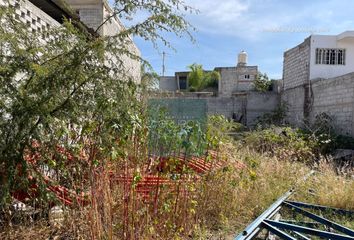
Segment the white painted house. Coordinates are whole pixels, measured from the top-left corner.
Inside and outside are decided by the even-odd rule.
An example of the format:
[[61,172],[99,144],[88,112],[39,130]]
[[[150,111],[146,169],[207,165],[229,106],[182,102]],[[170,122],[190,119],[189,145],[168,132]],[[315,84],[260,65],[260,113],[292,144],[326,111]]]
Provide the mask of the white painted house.
[[308,80],[313,79],[322,78],[326,79],[341,76],[349,73],[354,72],[354,31],[347,31],[337,35],[312,35],[305,39],[304,42],[289,50],[284,53],[283,80],[284,90],[298,86],[307,83]]
[[354,31],[347,31],[337,35],[312,35],[307,38],[300,44],[292,48],[284,53],[283,76],[283,90],[281,94],[281,100],[288,105],[287,121],[294,125],[301,126],[304,122],[307,126],[315,121],[322,114],[326,114],[330,116],[337,133],[354,136]]
[[330,78],[340,76],[354,71],[354,31],[347,31],[337,35],[311,35],[311,45],[310,49],[311,53],[310,58],[310,79],[321,78]]

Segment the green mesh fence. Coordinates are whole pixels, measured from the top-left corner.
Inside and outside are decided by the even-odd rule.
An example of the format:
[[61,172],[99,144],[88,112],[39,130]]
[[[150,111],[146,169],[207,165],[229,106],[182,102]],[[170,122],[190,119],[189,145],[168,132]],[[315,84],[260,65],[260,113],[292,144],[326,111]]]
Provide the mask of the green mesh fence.
[[207,150],[206,137],[207,109],[207,102],[203,99],[150,99],[148,103],[149,113],[149,150],[152,155],[171,155],[188,154],[198,155],[202,154]]

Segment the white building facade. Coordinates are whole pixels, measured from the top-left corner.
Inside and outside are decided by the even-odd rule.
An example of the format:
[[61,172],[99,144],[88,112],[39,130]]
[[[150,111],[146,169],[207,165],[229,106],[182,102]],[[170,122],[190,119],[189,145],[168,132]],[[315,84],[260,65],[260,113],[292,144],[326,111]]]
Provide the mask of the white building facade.
[[338,35],[332,36],[315,35],[311,36],[310,43],[311,43],[310,50],[310,79],[323,78],[331,78],[340,76],[354,71],[354,31],[347,31]]
[[354,31],[347,31],[337,35],[311,35],[300,44],[289,50],[284,53],[283,74],[283,90],[281,96],[282,101],[288,104],[288,122],[299,127],[304,124],[308,127],[315,121],[317,117],[325,113],[333,118],[333,123],[338,133],[346,135],[354,136]]
[[320,78],[326,79],[341,76],[349,73],[354,72],[354,31],[347,31],[337,35],[312,35],[303,41],[304,42],[284,53],[284,62],[283,73],[284,89],[295,87],[306,83],[308,80]]

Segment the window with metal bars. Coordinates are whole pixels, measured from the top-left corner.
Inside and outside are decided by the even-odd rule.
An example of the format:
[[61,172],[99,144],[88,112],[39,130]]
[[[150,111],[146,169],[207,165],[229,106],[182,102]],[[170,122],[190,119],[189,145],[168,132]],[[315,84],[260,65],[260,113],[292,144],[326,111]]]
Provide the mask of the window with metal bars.
[[344,49],[337,49],[321,48],[317,48],[316,51],[316,56],[315,63],[317,64],[336,65],[345,65],[346,50]]

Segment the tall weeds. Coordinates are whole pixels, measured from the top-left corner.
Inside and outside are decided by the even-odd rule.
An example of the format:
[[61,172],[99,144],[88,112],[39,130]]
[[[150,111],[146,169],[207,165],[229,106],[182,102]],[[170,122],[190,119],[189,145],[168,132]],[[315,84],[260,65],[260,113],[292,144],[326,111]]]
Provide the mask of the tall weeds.
[[113,164],[114,174],[124,177],[132,176],[131,182],[125,181],[112,180],[110,168],[103,168],[108,164],[103,165],[90,177],[92,197],[89,206],[65,210],[65,221],[58,227],[49,226],[40,221],[34,221],[26,226],[20,225],[14,225],[3,229],[0,236],[5,239],[28,238],[39,237],[43,238],[56,237],[74,239],[207,239],[216,236],[221,239],[228,239],[234,236],[246,226],[280,196],[292,187],[310,171],[315,168],[316,172],[307,182],[301,182],[296,187],[296,194],[292,197],[296,200],[354,210],[354,201],[353,194],[354,184],[352,177],[354,173],[352,170],[340,171],[329,161],[322,160],[310,165],[308,161],[296,161],[290,156],[262,153],[244,141],[234,141],[229,138],[225,137],[218,149],[218,161],[223,163],[222,167],[212,169],[201,175],[187,169],[179,176],[175,171],[179,168],[172,164],[167,171],[159,171],[154,167],[150,168],[150,174],[154,173],[160,177],[172,180],[168,185],[162,183],[152,186],[147,195],[139,193],[139,183],[143,182],[144,161],[141,154],[135,152],[139,148],[126,149],[127,153],[136,157],[128,158],[123,161],[117,161]]

